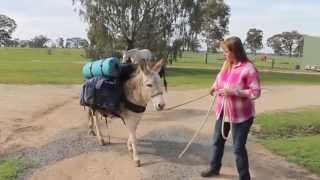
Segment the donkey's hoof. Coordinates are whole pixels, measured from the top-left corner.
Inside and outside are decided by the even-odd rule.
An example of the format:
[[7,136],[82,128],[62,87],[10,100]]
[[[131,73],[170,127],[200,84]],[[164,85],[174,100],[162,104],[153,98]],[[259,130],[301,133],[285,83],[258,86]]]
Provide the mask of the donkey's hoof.
[[134,161],[136,166],[136,167],[140,167],[141,165],[141,164],[140,160],[136,160]]
[[105,139],[99,139],[99,144],[103,146],[106,145],[105,141],[103,140]]
[[88,135],[95,136],[96,136],[96,134],[93,130],[89,130],[88,133]]

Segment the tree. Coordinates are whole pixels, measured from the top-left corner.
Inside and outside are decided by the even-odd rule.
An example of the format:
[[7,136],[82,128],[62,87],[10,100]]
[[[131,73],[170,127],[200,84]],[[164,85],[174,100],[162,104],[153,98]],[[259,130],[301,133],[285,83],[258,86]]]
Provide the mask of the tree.
[[50,39],[43,35],[38,35],[40,36],[35,36],[31,41],[30,47],[31,46],[33,48],[45,48],[45,45]]
[[245,47],[249,49],[252,52],[250,53],[256,54],[256,51],[262,49],[263,47],[263,42],[262,44],[263,36],[263,31],[259,29],[253,28],[252,28],[247,32],[247,36],[245,42]]
[[224,35],[228,33],[228,28],[230,13],[230,7],[223,2],[224,1],[216,0],[209,0],[202,6],[204,6],[203,11],[203,16],[202,33],[205,38],[205,40],[207,47],[205,59],[205,63],[207,64],[207,60],[208,54],[209,49],[215,49],[219,48],[220,44],[220,41],[224,40],[223,39]]
[[282,45],[281,36],[279,35],[275,35],[273,36],[269,38],[268,38],[267,42],[267,46],[273,49],[273,50],[275,54],[280,56],[284,54],[285,53],[282,47]]
[[[90,44],[88,48],[86,49],[86,53],[87,57],[96,58],[94,59],[110,56],[114,53],[115,43],[115,41],[111,34],[111,33],[108,32],[107,28],[101,19],[95,19],[97,20],[92,19],[91,25],[89,26],[88,37]],[[120,48],[124,50],[124,47]]]
[[21,40],[20,39],[19,44],[18,46],[23,48],[30,47],[31,47],[31,41],[29,40]]
[[[130,49],[138,47],[151,49],[155,54],[160,56],[168,53],[171,48],[170,42],[172,42],[176,39],[184,39],[182,48],[186,48],[196,50],[199,43],[201,33],[214,30],[214,27],[203,28],[204,20],[215,26],[217,32],[223,31],[228,23],[228,17],[224,19],[224,15],[218,18],[223,13],[217,9],[223,6],[229,15],[229,8],[220,0],[132,0],[128,1],[122,0],[73,0],[74,3],[79,2],[80,6],[79,12],[81,16],[85,18],[89,25],[88,39],[90,40],[90,48],[98,50],[106,47],[112,51],[118,47],[126,47],[126,49]],[[206,16],[202,15],[206,12]]]
[[267,46],[273,48],[273,49],[275,53],[280,55],[285,54],[290,56],[290,57],[295,54],[298,54],[299,56],[303,56],[304,37],[296,31],[291,31],[293,32],[284,32],[280,34],[277,34],[271,37],[267,40]]
[[8,41],[10,41],[12,37],[11,36],[12,34],[15,30],[17,26],[14,20],[9,17],[5,15],[0,14],[0,46],[2,45],[6,45],[7,43],[11,43]]
[[126,43],[128,50],[136,47],[143,47],[152,49],[154,47],[163,42],[157,40],[167,37],[170,34],[180,8],[179,4],[180,0],[132,0],[128,1],[118,0],[98,0],[94,1],[90,0],[72,0],[75,2],[80,2],[82,8],[79,13],[83,15],[90,25],[94,24],[98,21],[101,21],[105,26],[107,31],[112,38],[117,38]]
[[192,51],[195,52],[200,44],[198,37],[201,32],[202,28],[203,20],[203,10],[202,3],[203,5],[203,0],[199,1],[189,0],[186,0],[182,1],[182,8],[183,6],[179,20],[181,21],[180,28],[180,35],[183,36],[184,42],[183,40],[184,45],[188,51]]
[[298,45],[296,49],[295,47],[294,54],[297,56],[302,57],[303,56],[304,46],[304,35],[303,37],[302,35],[298,41]]
[[9,40],[6,42],[6,46],[9,47],[18,47],[19,45],[19,41],[21,41],[17,38],[16,38],[12,40]]
[[64,39],[61,37],[60,37],[56,39],[56,43],[59,48],[64,48]]

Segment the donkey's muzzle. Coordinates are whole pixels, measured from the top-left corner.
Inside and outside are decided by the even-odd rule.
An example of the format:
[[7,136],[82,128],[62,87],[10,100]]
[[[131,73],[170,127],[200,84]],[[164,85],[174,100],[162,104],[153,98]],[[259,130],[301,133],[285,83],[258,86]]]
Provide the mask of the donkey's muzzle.
[[165,105],[164,103],[162,104],[158,104],[156,108],[159,112],[160,111],[164,109]]

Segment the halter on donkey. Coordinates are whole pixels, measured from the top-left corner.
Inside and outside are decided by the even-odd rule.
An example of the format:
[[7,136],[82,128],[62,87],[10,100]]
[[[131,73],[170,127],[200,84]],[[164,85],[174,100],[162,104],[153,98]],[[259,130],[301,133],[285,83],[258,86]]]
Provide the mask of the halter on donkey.
[[[127,99],[130,103],[140,106],[145,108],[150,100],[152,100],[154,106],[157,111],[163,110],[165,105],[162,88],[161,81],[159,74],[161,68],[166,61],[162,59],[157,63],[150,67],[145,61],[141,61],[138,67],[129,79],[125,82],[124,87],[124,92]],[[140,160],[138,156],[136,132],[137,127],[142,117],[143,113],[136,113],[131,110],[123,103],[121,106],[120,118],[122,119],[129,133],[129,135],[127,143],[128,151],[132,153],[133,159],[138,167],[140,165]],[[101,134],[97,120],[104,116],[107,118],[106,113],[100,111],[96,111],[95,114],[89,114],[89,128],[91,132],[95,132],[93,128],[95,125],[96,134],[100,144],[104,145],[104,140]]]

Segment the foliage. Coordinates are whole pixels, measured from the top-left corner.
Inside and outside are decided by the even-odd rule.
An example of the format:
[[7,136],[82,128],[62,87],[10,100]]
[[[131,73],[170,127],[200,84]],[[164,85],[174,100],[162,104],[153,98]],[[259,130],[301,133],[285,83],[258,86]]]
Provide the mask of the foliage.
[[38,35],[40,36],[36,36],[32,39],[30,43],[30,47],[35,48],[44,48],[46,43],[50,40],[50,39],[43,35]]
[[290,56],[291,57],[293,55],[302,57],[303,53],[304,39],[303,35],[302,35],[296,31],[291,31],[293,32],[284,32],[280,34],[277,34],[269,38],[268,37],[267,43],[268,47],[271,47],[277,55],[281,55],[285,54]]
[[[177,53],[178,49],[185,48],[196,51],[200,46],[200,39],[199,34],[207,32],[209,38],[221,39],[226,31],[229,17],[229,7],[220,0],[211,0],[207,1],[201,0],[134,0],[130,1],[118,0],[73,0],[74,3],[80,2],[79,14],[85,18],[89,25],[88,37],[91,45],[90,48],[93,52],[96,50],[98,55],[110,54],[110,52],[100,51],[107,49],[111,51],[116,51],[122,48],[132,49],[136,47],[143,48],[147,48],[154,52],[158,56],[167,56],[172,52]],[[173,43],[176,39],[183,42],[181,46]],[[207,23],[211,24],[203,28]],[[216,33],[223,33],[218,35]]]
[[112,36],[108,31],[106,26],[101,19],[102,18],[95,19],[91,18],[91,22],[88,33],[88,38],[90,42],[89,46],[86,50],[86,56],[89,57],[96,59],[99,58],[111,56],[114,50],[115,46],[115,44]]
[[11,18],[5,15],[1,14],[0,15],[0,46],[3,45],[7,45],[7,43],[9,43],[12,37],[11,36],[12,34],[15,30],[17,26],[15,21]]
[[90,27],[94,28],[94,25],[98,23],[99,25],[104,24],[106,28],[106,30],[112,38],[118,39],[119,38],[125,42],[129,50],[135,47],[142,47],[156,50],[161,40],[168,38],[174,26],[180,6],[178,0],[155,0],[151,1],[147,0],[134,0],[130,1],[116,0],[104,0],[106,1],[99,0],[95,1],[89,0],[78,0],[82,7],[79,14],[83,15],[88,22]]
[[207,46],[207,50],[205,58],[205,62],[207,65],[208,57],[208,53],[209,49],[213,49],[215,50],[219,48],[220,47],[220,43],[223,39],[223,38],[228,32],[228,28],[230,13],[230,8],[222,1],[213,0],[209,1],[206,1],[206,2],[203,8],[202,18],[203,18],[202,30],[202,34],[205,38],[206,46]]
[[219,48],[220,44],[220,41],[223,40],[224,35],[228,33],[228,27],[230,15],[230,8],[222,1],[210,0],[204,5],[203,10],[203,17],[202,32],[205,38],[206,38],[206,42],[209,49],[210,49],[210,47],[213,49]]
[[253,28],[252,28],[247,32],[247,36],[245,42],[245,47],[249,49],[252,53],[256,54],[256,51],[263,48],[263,42],[262,44],[263,36],[263,31],[259,29]]
[[61,37],[60,37],[56,39],[56,43],[59,48],[64,48],[64,39]]

